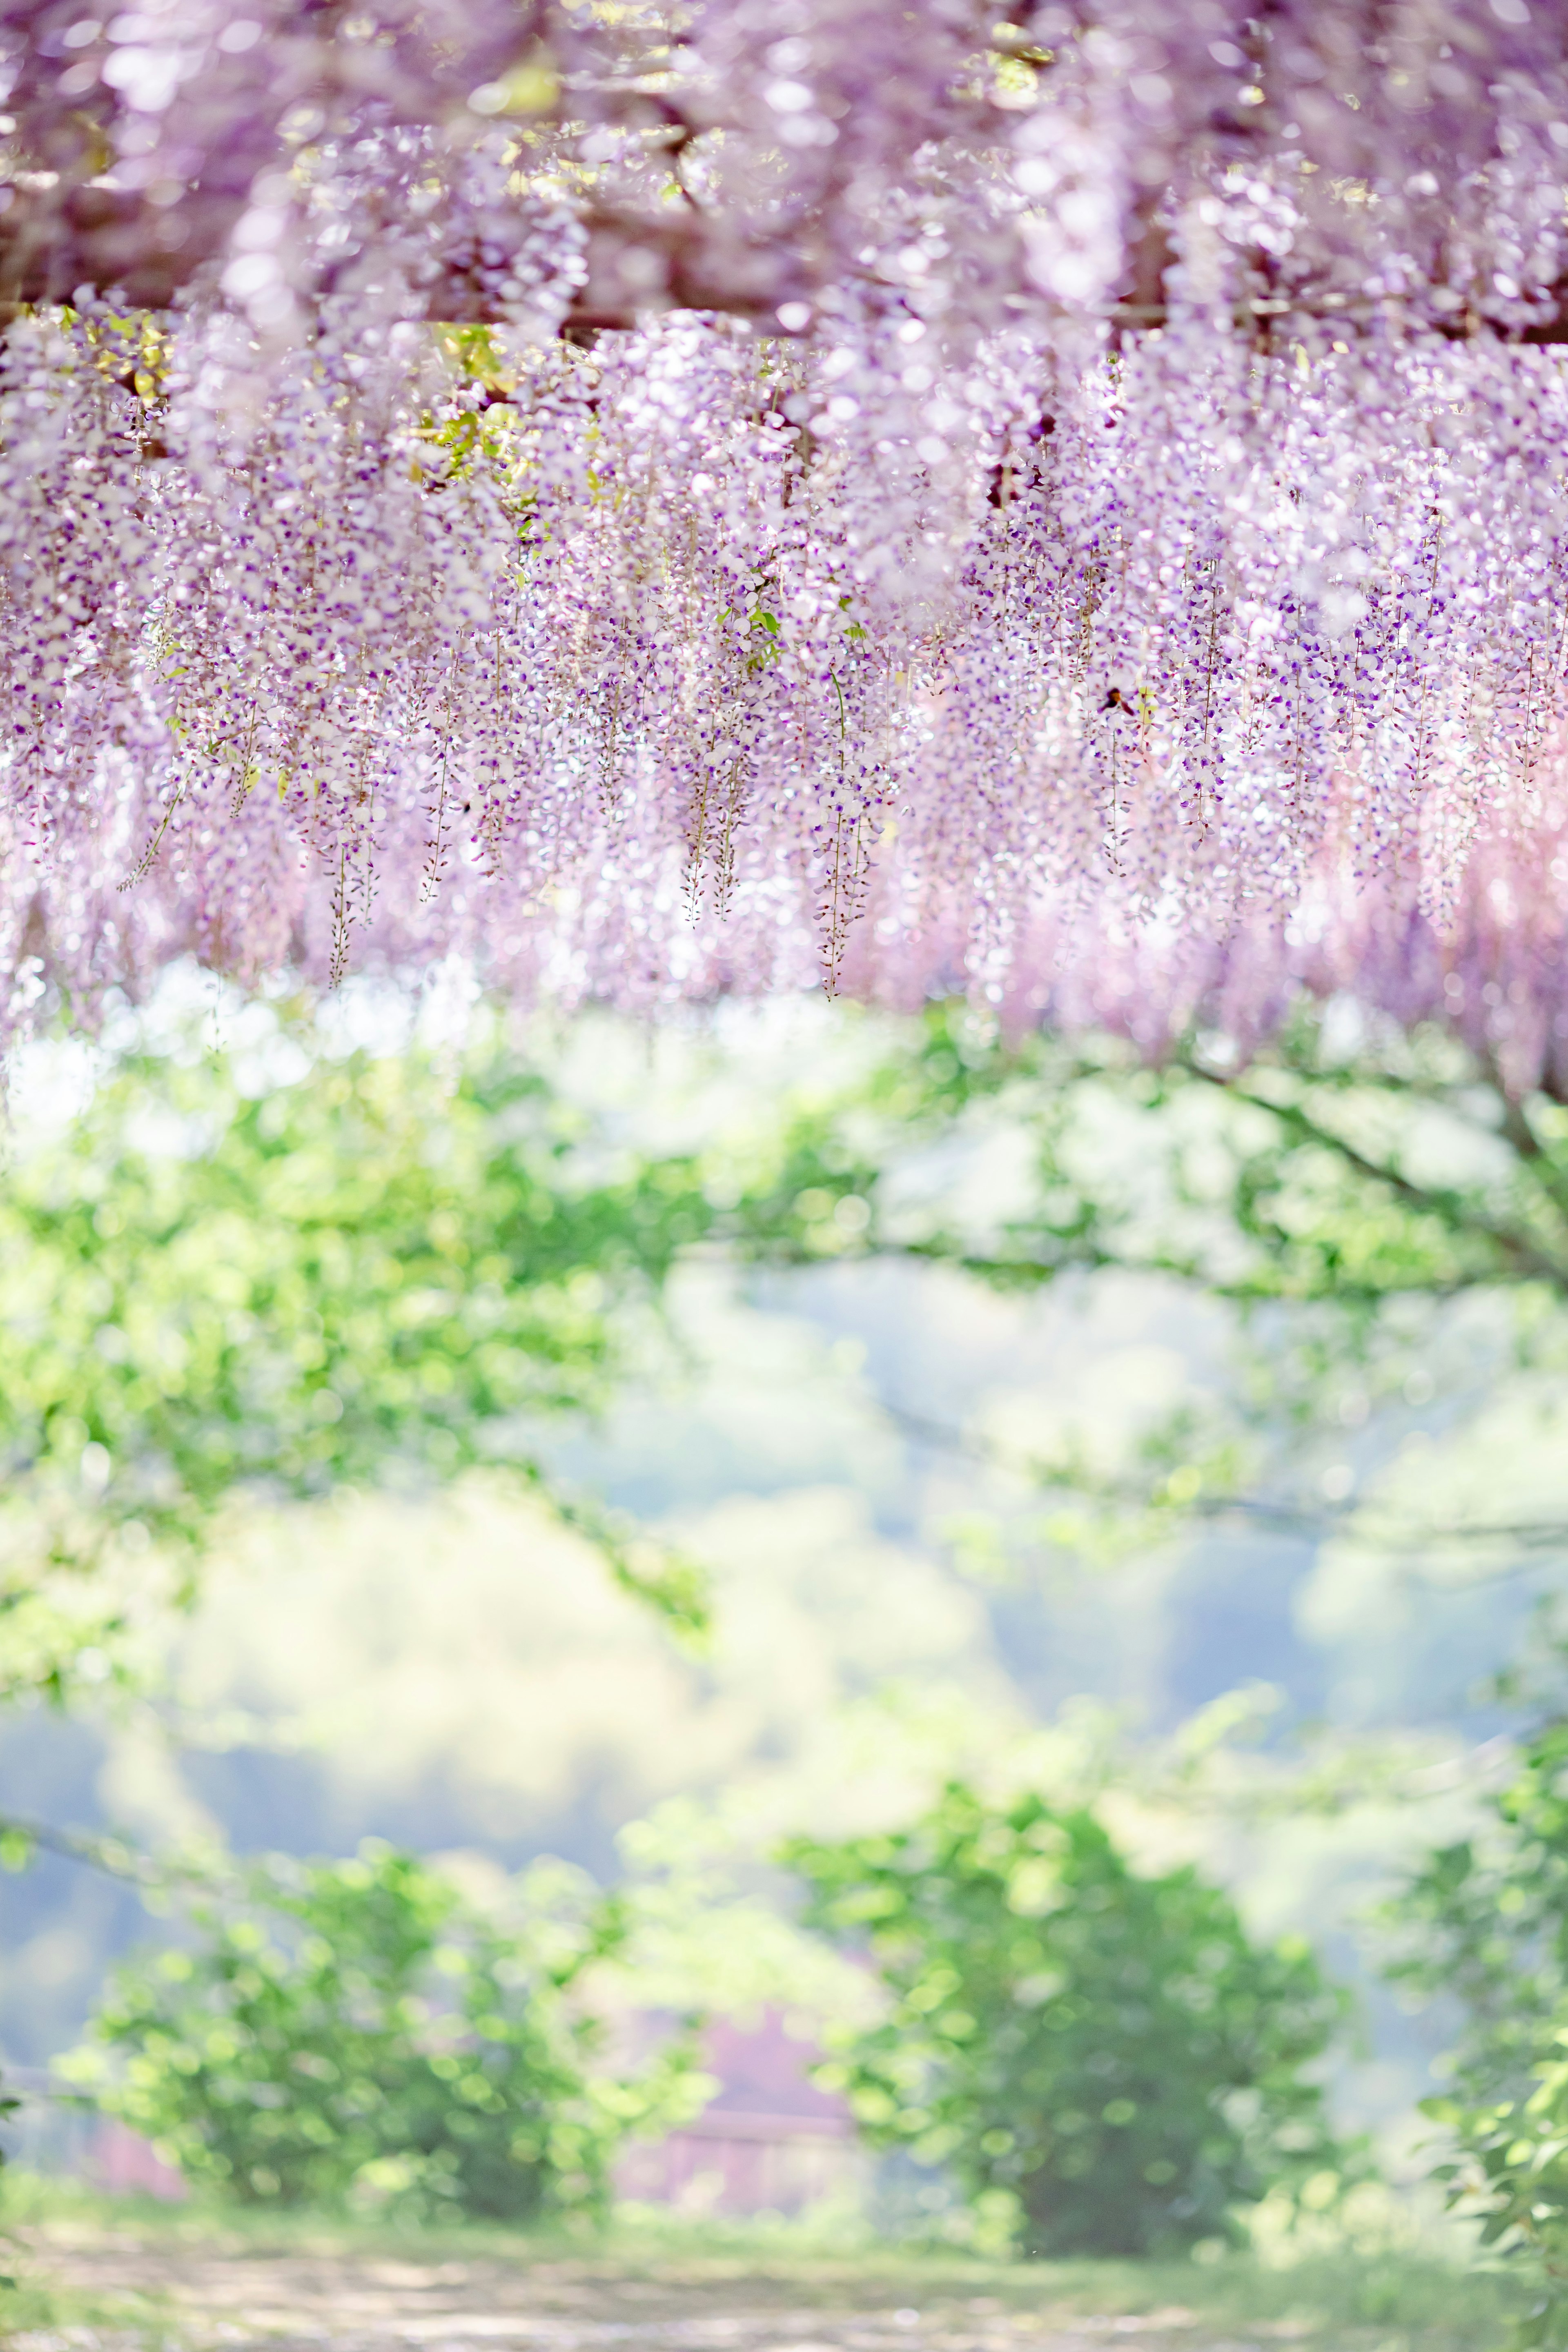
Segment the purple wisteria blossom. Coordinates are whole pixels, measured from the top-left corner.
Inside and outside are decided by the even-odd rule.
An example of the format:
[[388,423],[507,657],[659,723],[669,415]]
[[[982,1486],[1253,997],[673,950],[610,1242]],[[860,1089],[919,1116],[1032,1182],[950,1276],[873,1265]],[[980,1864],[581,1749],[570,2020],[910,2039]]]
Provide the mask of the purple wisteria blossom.
[[1519,1086],[1568,1083],[1568,42],[1558,0],[1286,0],[1252,17],[1227,0],[1121,0],[985,8],[966,0],[155,0],[117,16],[0,4],[0,615],[8,710],[0,758],[0,1001],[13,1027],[52,984],[84,1009],[186,952],[243,977],[468,956],[497,985],[637,1004],[814,981],[899,1003],[965,989],[1014,1020],[1112,1020],[1152,1045],[1198,1013],[1255,1038],[1304,982],[1473,1027]]

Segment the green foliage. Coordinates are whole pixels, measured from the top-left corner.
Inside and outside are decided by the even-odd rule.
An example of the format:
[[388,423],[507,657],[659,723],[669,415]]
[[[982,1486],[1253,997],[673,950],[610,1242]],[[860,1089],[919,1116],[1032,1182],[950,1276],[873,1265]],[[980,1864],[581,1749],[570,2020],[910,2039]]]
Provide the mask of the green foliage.
[[1428,1998],[1440,1995],[1462,2003],[1467,2023],[1455,2060],[1456,2086],[1495,2094],[1523,2089],[1544,2033],[1568,2007],[1568,1720],[1553,1720],[1534,1729],[1524,1748],[1517,1775],[1491,1802],[1486,1832],[1433,1853],[1386,1915],[1403,1946],[1386,1969],[1390,1977]]
[[[0,1199],[0,1696],[35,1691],[58,1700],[121,1669],[128,1619],[190,1584],[219,1517],[236,1496],[310,1497],[345,1482],[442,1480],[469,1465],[504,1463],[539,1485],[528,1439],[541,1414],[594,1411],[610,1395],[681,1251],[720,1234],[752,1252],[813,1259],[849,1243],[833,1211],[871,1180],[865,1151],[847,1148],[838,1105],[770,1104],[752,1133],[701,1151],[638,1152],[566,1100],[539,1070],[488,1039],[454,1072],[422,1055],[331,1057],[304,1018],[285,1016],[268,1050],[293,1057],[297,1075],[255,1068],[255,1054],[132,1054],[109,1065],[83,1112],[56,1141],[14,1150]],[[705,1581],[697,1570],[593,1504],[548,1497],[599,1549],[615,1577],[689,1634],[706,1624]]]
[[1435,2169],[1457,2208],[1480,2220],[1482,2243],[1511,2251],[1534,2273],[1542,2289],[1519,2340],[1531,2347],[1568,2347],[1568,1720],[1559,1716],[1538,1726],[1525,1744],[1517,1775],[1493,1801],[1485,1832],[1434,1853],[1384,1915],[1398,1941],[1386,1973],[1417,1995],[1459,2001],[1463,2023],[1451,2060],[1452,2089],[1423,2105],[1455,2146],[1454,2156]]
[[[628,1336],[683,1252],[704,1241],[785,1265],[883,1252],[958,1265],[999,1284],[1036,1284],[1073,1266],[1132,1265],[1178,1274],[1238,1297],[1315,1304],[1330,1318],[1268,1348],[1267,1415],[1321,1395],[1348,1344],[1365,1353],[1381,1307],[1467,1285],[1568,1277],[1552,1202],[1568,1183],[1568,1149],[1554,1106],[1511,1107],[1447,1042],[1415,1039],[1335,1060],[1310,1023],[1268,1063],[1223,1076],[1195,1051],[1152,1071],[1115,1043],[1002,1042],[962,1007],[887,1033],[867,1025],[857,1070],[806,1084],[703,1150],[637,1153],[587,1118],[514,1054],[485,1045],[453,1074],[422,1057],[331,1059],[303,1023],[284,1034],[303,1074],[258,1090],[241,1055],[133,1055],[114,1066],[63,1141],[16,1156],[0,1200],[0,1688],[62,1695],[76,1675],[112,1670],[129,1590],[147,1590],[153,1562],[187,1576],[236,1491],[310,1496],[342,1481],[446,1477],[471,1464],[504,1460],[533,1477],[526,1432],[542,1412],[594,1410],[626,1367]],[[1235,1429],[1187,1418],[1152,1433],[1138,1475],[1100,1498],[1120,1523],[1131,1507],[1151,1515],[1150,1532],[1236,1488],[1247,1451]],[[942,1192],[903,1200],[884,1180],[927,1137],[984,1139],[1004,1128],[1027,1141],[1029,1196],[990,1224],[958,1216]],[[704,1619],[700,1579],[582,1502],[574,1514],[620,1578],[690,1631]],[[1033,1469],[1068,1496],[1093,1496],[1104,1473],[1069,1451]],[[1431,1129],[1451,1159],[1472,1174],[1426,1184]],[[43,1563],[116,1570],[89,1585],[39,1575]]]
[[48,1469],[90,1496],[99,1525],[135,1516],[153,1532],[190,1535],[238,1480],[256,1480],[298,1495],[375,1471],[392,1452],[446,1471],[476,1455],[479,1428],[526,1409],[582,1405],[599,1397],[614,1352],[607,1307],[641,1277],[658,1277],[694,1223],[690,1162],[632,1168],[618,1181],[585,1181],[539,1083],[468,1076],[444,1091],[433,1071],[354,1058],[252,1099],[222,1065],[133,1064],[121,1070],[62,1150],[22,1163],[5,1191],[0,1253],[5,1358],[0,1372],[10,1465],[38,1481]]
[[120,1968],[74,2072],[102,2086],[99,2103],[150,2138],[191,2181],[246,2203],[342,2205],[345,2200],[509,2221],[551,2212],[602,2212],[612,2154],[627,2129],[677,2109],[695,2081],[683,2046],[674,2045],[638,2084],[595,2073],[599,2028],[579,1996],[585,1971],[620,1945],[626,1926],[617,1902],[579,1893],[569,1909],[519,1928],[501,1924],[464,1898],[452,1883],[410,1856],[369,1842],[351,1862],[267,1865],[251,1872],[244,1898],[196,1906],[197,1941]]
[[[190,1565],[237,1488],[279,1498],[315,1495],[345,1479],[444,1477],[474,1462],[510,1460],[532,1475],[519,1417],[598,1405],[623,1360],[626,1311],[653,1297],[680,1248],[713,1217],[692,1157],[590,1162],[583,1129],[538,1076],[511,1064],[474,1066],[448,1084],[426,1061],[318,1061],[298,1082],[248,1096],[231,1065],[211,1056],[193,1062],[139,1059],[120,1066],[60,1145],[20,1159],[0,1195],[0,1457],[5,1478],[0,1576],[0,1687],[63,1693],[85,1652],[100,1665],[119,1627],[114,1594],[156,1554]],[[614,1570],[689,1626],[703,1616],[699,1580],[584,1507],[574,1515],[607,1548]],[[121,1570],[100,1590],[39,1580],[42,1564]]]
[[1031,1139],[1037,1194],[984,1238],[934,1224],[920,1245],[1004,1282],[1039,1282],[1071,1265],[1132,1265],[1194,1278],[1220,1295],[1370,1308],[1392,1297],[1527,1282],[1568,1293],[1568,1108],[1541,1096],[1517,1100],[1501,1073],[1435,1028],[1405,1032],[1344,1006],[1306,1005],[1265,1054],[1243,1063],[1223,1038],[1178,1038],[1153,1065],[1115,1037],[1005,1036],[962,1006],[939,1007],[888,1061],[874,1088],[916,1122],[1001,1115]]
[[[331,1056],[304,1017],[284,1013],[268,1048],[294,1057],[298,1075],[256,1072],[254,1053],[128,1054],[111,1064],[65,1136],[14,1153],[0,1199],[0,1694],[36,1690],[57,1699],[117,1668],[131,1593],[143,1600],[159,1571],[188,1585],[222,1512],[237,1495],[310,1498],[345,1482],[443,1480],[470,1465],[505,1463],[538,1485],[528,1433],[542,1414],[597,1410],[637,1352],[671,1268],[693,1244],[722,1239],[748,1256],[808,1263],[869,1245],[869,1193],[899,1126],[923,1098],[900,1055],[848,1088],[794,1092],[703,1149],[640,1152],[563,1097],[542,1070],[487,1036],[455,1070],[426,1055]],[[706,1594],[699,1573],[584,1498],[548,1498],[602,1550],[613,1575],[689,1633],[705,1625]],[[946,1114],[941,1078],[924,1117]]]
[[[1064,1493],[1147,1514],[1149,1534],[1236,1491],[1263,1423],[1319,1417],[1352,1358],[1371,1399],[1397,1394],[1435,1303],[1478,1286],[1558,1297],[1568,1286],[1568,1114],[1549,1102],[1517,1103],[1448,1037],[1361,1034],[1337,1043],[1325,1016],[1305,1016],[1267,1059],[1239,1067],[1191,1040],[1153,1069],[1116,1041],[1003,1040],[963,1007],[887,1031],[865,1025],[858,1067],[771,1102],[746,1132],[696,1150],[638,1154],[563,1100],[541,1072],[487,1045],[451,1075],[422,1057],[330,1059],[302,1023],[303,1075],[249,1092],[239,1055],[131,1056],[112,1069],[63,1142],[17,1158],[0,1200],[0,1687],[63,1693],[81,1656],[113,1659],[126,1582],[146,1584],[148,1550],[184,1572],[236,1490],[309,1496],[344,1481],[444,1476],[502,1458],[532,1475],[524,1428],[542,1412],[594,1409],[626,1366],[626,1335],[686,1249],[721,1241],[742,1257],[796,1264],[882,1252],[959,1265],[1002,1285],[1035,1285],[1073,1267],[1128,1266],[1173,1274],[1244,1302],[1291,1304],[1290,1329],[1268,1327],[1247,1433],[1214,1412],[1156,1428],[1131,1480],[1074,1454],[1028,1466]],[[929,1137],[983,1144],[1003,1129],[1027,1145],[1026,1194],[988,1221],[960,1213],[941,1188],[911,1196],[884,1180]],[[582,1505],[578,1515],[619,1576],[690,1629],[703,1619],[701,1580]],[[40,1580],[46,1563],[120,1566],[100,1591]]]
[[820,2078],[842,2088],[872,2142],[952,2169],[987,2235],[1014,2227],[1033,2253],[1152,2253],[1231,2231],[1235,2210],[1285,2182],[1318,2182],[1337,2162],[1318,2090],[1302,2071],[1325,2052],[1343,2009],[1302,1943],[1253,1946],[1228,1899],[1187,1868],[1139,1876],[1089,1811],[1055,1810],[1035,1795],[999,1809],[953,1783],[930,1815],[904,1832],[832,1843],[792,1843],[784,1855],[814,1890],[808,1917],[868,1954],[893,1998],[886,2021],[846,2040],[841,2059]]
[[1246,1061],[1223,1036],[1194,1034],[1169,1042],[1156,1065],[1114,1036],[1005,1035],[967,1008],[940,1007],[895,1039],[837,1131],[877,1139],[862,1148],[888,1171],[925,1138],[942,1132],[948,1169],[979,1168],[990,1145],[1005,1138],[1009,1177],[984,1209],[959,1186],[866,1180],[868,1214],[858,1245],[963,1268],[999,1288],[1035,1289],[1069,1274],[1117,1269],[1171,1278],[1237,1308],[1233,1379],[1129,1430],[1114,1447],[1066,1421],[1027,1457],[973,1432],[928,1431],[1023,1474],[1055,1501],[1037,1520],[1015,1523],[1013,1538],[1094,1559],[1166,1540],[1194,1517],[1241,1517],[1253,1525],[1310,1535],[1353,1524],[1356,1538],[1381,1549],[1489,1541],[1491,1516],[1423,1519],[1409,1499],[1358,1483],[1326,1501],[1314,1446],[1385,1411],[1396,1421],[1441,1395],[1473,1416],[1510,1373],[1568,1365],[1568,1108],[1541,1096],[1515,1098],[1501,1066],[1431,1027],[1405,1033],[1339,1002],[1304,1008],[1265,1054]]

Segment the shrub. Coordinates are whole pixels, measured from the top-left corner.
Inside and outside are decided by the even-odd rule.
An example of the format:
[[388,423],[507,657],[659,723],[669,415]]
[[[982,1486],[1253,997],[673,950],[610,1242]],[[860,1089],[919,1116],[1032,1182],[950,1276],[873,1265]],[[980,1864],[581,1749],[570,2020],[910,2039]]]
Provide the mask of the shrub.
[[693,2080],[683,2048],[671,2047],[639,2084],[594,2075],[598,2028],[574,1996],[587,1966],[616,1947],[624,1928],[615,1902],[583,1896],[572,1912],[512,1933],[467,1901],[451,1882],[409,1855],[368,1842],[354,1861],[265,1865],[250,1873],[244,1901],[209,1902],[193,1911],[195,1940],[119,1969],[75,2072],[103,2083],[100,2104],[147,2136],[188,2179],[246,2202],[390,2201],[515,2221],[549,2210],[602,2209],[614,2147],[626,2130],[680,2100]]
[[784,1857],[813,1887],[810,1919],[868,1951],[892,1995],[891,2013],[873,2030],[845,2037],[841,2056],[820,2079],[843,2090],[870,2142],[951,2168],[985,2233],[1009,2225],[1032,2253],[1143,2254],[1233,2231],[1233,2209],[1335,2163],[1318,2088],[1301,2072],[1326,2049],[1343,2008],[1301,1942],[1255,1947],[1228,1899],[1188,1869],[1139,1876],[1089,1811],[1056,1811],[1037,1796],[997,1810],[964,1786],[951,1785],[929,1816],[899,1834],[789,1846]]
[[1477,1837],[1435,1851],[1384,1915],[1398,1941],[1385,1973],[1425,1997],[1440,1996],[1461,2004],[1461,2032],[1448,2062],[1453,2089],[1422,2106],[1452,2137],[1454,2155],[1435,2168],[1453,2205],[1480,2221],[1482,2243],[1509,2250],[1533,2267],[1541,2288],[1519,2340],[1531,2347],[1568,2347],[1568,1721],[1556,1717],[1538,1727],[1525,1742],[1517,1776],[1489,1806],[1489,1817]]

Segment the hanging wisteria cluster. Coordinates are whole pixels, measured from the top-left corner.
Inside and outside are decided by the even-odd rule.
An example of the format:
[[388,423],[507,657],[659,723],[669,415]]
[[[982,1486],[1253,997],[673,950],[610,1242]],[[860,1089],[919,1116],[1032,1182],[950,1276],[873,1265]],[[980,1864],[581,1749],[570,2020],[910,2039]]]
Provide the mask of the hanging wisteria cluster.
[[188,951],[242,975],[469,956],[498,983],[635,1003],[812,980],[901,1001],[968,988],[1016,1018],[1112,1018],[1152,1040],[1201,1011],[1245,1036],[1268,1030],[1297,983],[1356,986],[1405,1018],[1444,1010],[1500,1056],[1510,1083],[1568,1086],[1568,16],[1554,0],[1114,0],[988,8],[969,0],[157,0],[105,18],[63,0],[0,9],[1,612],[8,715],[0,762],[0,957],[13,1024],[52,987],[85,1007]]

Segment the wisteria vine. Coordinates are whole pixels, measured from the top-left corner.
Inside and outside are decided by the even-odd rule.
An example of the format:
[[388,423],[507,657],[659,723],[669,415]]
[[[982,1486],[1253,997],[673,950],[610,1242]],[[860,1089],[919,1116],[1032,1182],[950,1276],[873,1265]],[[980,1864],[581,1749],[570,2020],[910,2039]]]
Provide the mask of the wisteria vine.
[[1219,0],[981,10],[962,0],[716,0],[690,9],[237,7],[179,0],[101,22],[67,4],[0,12],[12,112],[0,117],[0,284],[14,295],[0,364],[0,610],[10,711],[0,766],[0,965],[13,1028],[51,988],[86,1010],[186,952],[246,977],[470,956],[498,985],[638,1003],[813,981],[899,1002],[965,988],[1014,1019],[1112,1019],[1152,1044],[1201,1013],[1247,1039],[1268,1031],[1301,980],[1466,1026],[1515,1085],[1568,1089],[1568,764],[1563,686],[1568,642],[1568,82],[1559,11],[1521,0],[1279,6],[1247,18]]

